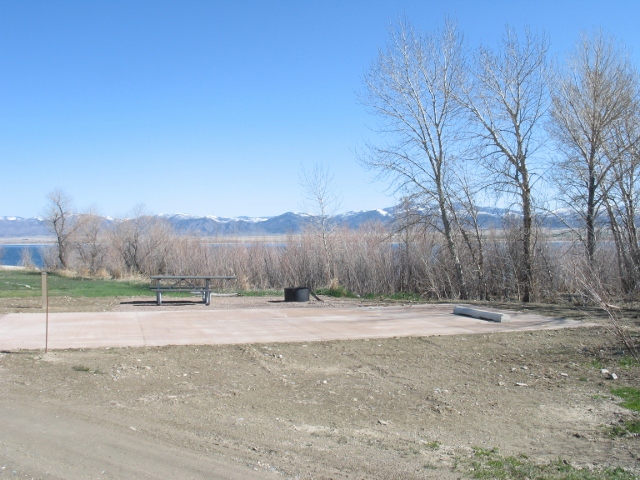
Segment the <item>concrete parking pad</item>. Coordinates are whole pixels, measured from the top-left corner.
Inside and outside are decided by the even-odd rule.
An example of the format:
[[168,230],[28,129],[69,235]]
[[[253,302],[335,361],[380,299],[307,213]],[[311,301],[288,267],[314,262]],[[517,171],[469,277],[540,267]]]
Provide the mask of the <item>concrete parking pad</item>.
[[[300,342],[327,340],[466,334],[482,334],[499,332],[567,328],[590,325],[584,322],[522,313],[509,312],[511,323],[497,323],[452,314],[454,305],[414,305],[414,306],[323,308],[288,308],[174,311],[167,310],[128,312],[49,313],[49,349],[144,346]],[[0,316],[0,350],[24,349],[43,349],[45,345],[45,313],[14,313]]]

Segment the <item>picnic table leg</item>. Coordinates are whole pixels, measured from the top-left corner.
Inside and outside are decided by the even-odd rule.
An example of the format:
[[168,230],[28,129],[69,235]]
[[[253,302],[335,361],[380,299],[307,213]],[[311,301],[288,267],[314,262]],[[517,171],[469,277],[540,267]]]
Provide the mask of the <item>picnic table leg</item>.
[[210,298],[211,294],[210,287],[210,279],[207,278],[205,281],[205,290],[204,297],[203,299],[205,304],[208,306],[210,305]]
[[156,295],[157,305],[162,305],[162,293],[160,292],[156,292]]

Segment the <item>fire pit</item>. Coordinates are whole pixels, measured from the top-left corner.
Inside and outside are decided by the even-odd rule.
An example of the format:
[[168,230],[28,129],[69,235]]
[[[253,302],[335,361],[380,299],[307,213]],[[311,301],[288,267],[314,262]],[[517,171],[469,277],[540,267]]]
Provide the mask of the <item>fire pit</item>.
[[284,302],[305,302],[309,301],[309,287],[291,287],[289,288],[284,288]]

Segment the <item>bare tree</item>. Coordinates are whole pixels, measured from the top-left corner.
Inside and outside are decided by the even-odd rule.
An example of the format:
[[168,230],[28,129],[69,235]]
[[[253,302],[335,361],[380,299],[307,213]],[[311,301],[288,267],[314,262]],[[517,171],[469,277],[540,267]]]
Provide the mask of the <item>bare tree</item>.
[[486,275],[484,252],[483,227],[480,223],[477,199],[478,191],[485,188],[480,181],[471,179],[470,172],[461,171],[455,173],[456,179],[453,190],[449,192],[448,197],[451,202],[451,211],[457,227],[469,254],[475,276],[477,292],[482,299],[489,299],[489,293]]
[[607,146],[612,144],[617,127],[638,110],[638,78],[623,49],[611,38],[598,32],[591,35],[583,35],[575,50],[568,58],[566,70],[559,73],[553,85],[550,131],[563,156],[557,163],[556,168],[559,173],[557,180],[565,201],[584,221],[586,238],[582,238],[589,263],[592,267],[596,249],[597,225],[603,200],[606,196],[607,177],[613,164],[607,153]]
[[380,178],[390,180],[396,191],[411,199],[413,205],[435,214],[438,221],[431,224],[443,234],[452,260],[457,287],[461,298],[468,298],[467,286],[454,235],[447,192],[447,188],[460,143],[461,107],[455,100],[459,93],[464,71],[465,44],[454,23],[447,22],[443,30],[431,35],[419,35],[405,22],[392,34],[387,51],[380,51],[378,58],[364,78],[366,89],[360,100],[371,112],[382,120],[380,133],[389,140],[386,144],[368,145],[368,154],[360,159],[364,165],[378,172]]
[[102,236],[104,219],[93,210],[88,213],[80,214],[77,220],[78,226],[73,245],[76,252],[83,267],[91,274],[95,274],[100,268],[104,267],[104,261],[107,249]]
[[156,274],[167,273],[167,259],[169,255],[174,233],[170,224],[165,220],[146,214],[142,205],[134,207],[132,218],[124,219],[117,222],[111,233],[110,243],[119,257],[128,273]]
[[548,94],[546,82],[548,40],[526,31],[524,41],[520,41],[515,32],[508,27],[496,51],[481,47],[471,70],[471,80],[460,100],[466,106],[477,126],[474,131],[478,140],[482,163],[500,192],[515,196],[518,206],[522,213],[522,250],[523,268],[519,275],[522,286],[522,301],[531,301],[534,281],[533,268],[532,234],[534,211],[532,187],[534,183],[532,163],[544,140],[541,135],[541,122],[547,111]]
[[304,190],[304,194],[307,206],[311,208],[315,227],[320,236],[323,248],[326,282],[336,280],[336,271],[329,237],[335,228],[335,216],[340,206],[340,200],[335,190],[333,175],[326,164],[315,164],[311,170],[302,167],[300,182]]
[[613,140],[608,144],[606,156],[610,159],[611,165],[607,181],[601,189],[602,198],[609,220],[609,227],[615,244],[618,263],[618,268],[623,289],[627,293],[634,292],[640,285],[640,246],[638,242],[637,221],[637,216],[640,211],[640,111],[636,111],[617,125],[612,136]]
[[56,236],[56,241],[59,265],[63,268],[68,268],[69,264],[70,246],[78,225],[74,218],[73,205],[72,197],[60,189],[56,189],[48,194],[48,204],[44,213],[44,218],[51,233]]

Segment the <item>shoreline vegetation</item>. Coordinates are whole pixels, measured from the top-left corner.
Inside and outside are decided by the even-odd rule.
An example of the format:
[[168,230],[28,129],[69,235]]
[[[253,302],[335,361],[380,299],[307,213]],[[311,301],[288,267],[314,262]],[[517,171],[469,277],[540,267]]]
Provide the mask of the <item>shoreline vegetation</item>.
[[[206,237],[178,234],[166,222],[150,216],[142,216],[119,223],[117,228],[107,228],[97,225],[90,232],[79,228],[66,236],[63,246],[66,267],[60,261],[61,244],[49,237],[0,238],[0,253],[4,246],[48,246],[42,252],[42,269],[49,271],[64,271],[76,276],[121,279],[136,276],[146,277],[159,274],[180,275],[236,275],[243,290],[265,290],[303,285],[316,289],[341,289],[356,295],[411,295],[427,300],[513,300],[521,298],[523,281],[519,274],[523,260],[518,248],[519,230],[517,225],[479,232],[480,244],[466,250],[461,248],[458,257],[465,277],[466,295],[462,296],[456,278],[452,273],[453,264],[438,232],[420,225],[405,226],[401,229],[376,223],[364,225],[358,229],[334,228],[326,233],[312,227],[299,234],[262,236],[226,236]],[[595,265],[586,262],[582,244],[572,241],[569,232],[543,229],[534,231],[533,271],[536,280],[530,293],[532,301],[552,302],[565,298],[585,298],[585,285],[594,281],[601,293],[617,298],[635,298],[634,291],[623,288],[624,278],[617,261],[616,244],[603,236],[594,257]],[[26,248],[23,257],[18,263],[29,268],[36,267]]]

